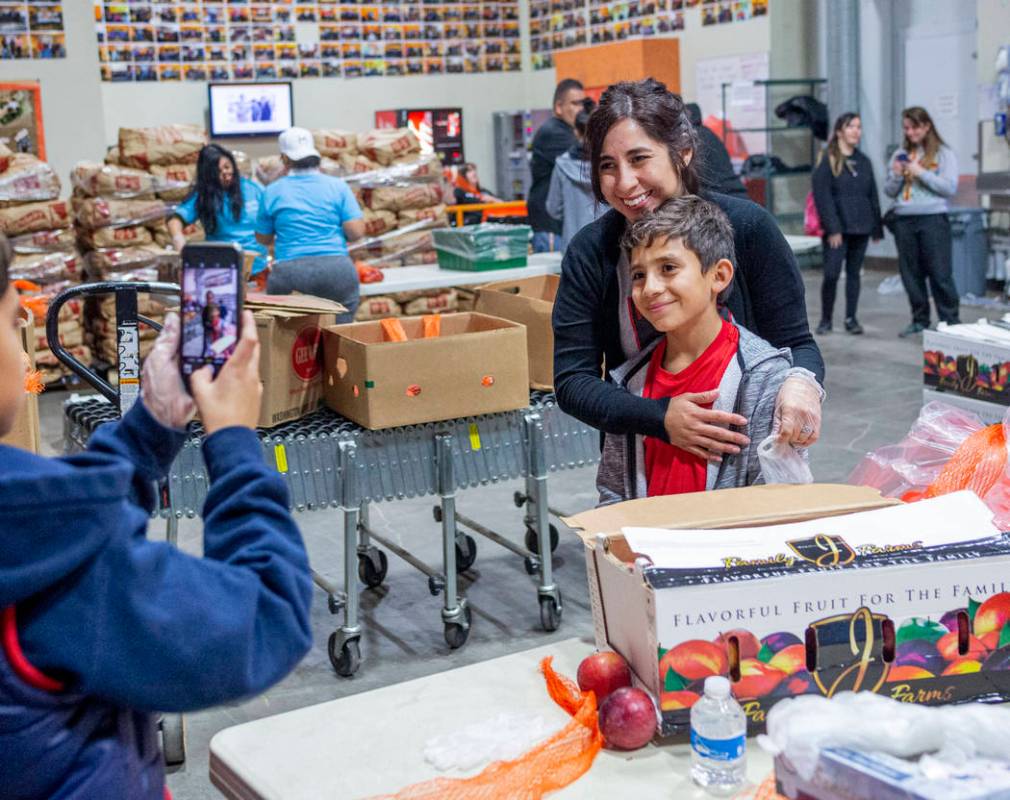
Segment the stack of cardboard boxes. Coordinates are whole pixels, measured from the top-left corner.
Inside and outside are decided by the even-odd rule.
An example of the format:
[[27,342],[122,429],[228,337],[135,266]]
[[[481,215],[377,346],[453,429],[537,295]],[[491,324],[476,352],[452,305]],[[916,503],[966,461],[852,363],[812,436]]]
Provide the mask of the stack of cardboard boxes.
[[[49,298],[70,285],[81,280],[81,257],[76,247],[70,208],[67,202],[59,199],[61,182],[50,166],[33,155],[12,152],[2,147],[0,156],[0,229],[9,239],[14,255],[9,274],[11,280],[16,281],[24,303],[33,310],[35,325],[31,333],[44,383],[51,384],[61,379],[67,372],[47,347],[45,335],[45,317]],[[60,337],[65,347],[80,349],[83,344],[79,304],[71,303],[64,307],[60,323]]]

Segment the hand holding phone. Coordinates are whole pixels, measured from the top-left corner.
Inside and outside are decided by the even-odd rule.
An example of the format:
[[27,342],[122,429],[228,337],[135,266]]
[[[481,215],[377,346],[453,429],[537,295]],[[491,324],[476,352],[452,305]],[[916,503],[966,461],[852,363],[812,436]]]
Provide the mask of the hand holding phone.
[[202,243],[187,245],[182,249],[182,278],[180,358],[180,368],[183,379],[189,386],[189,379],[201,367],[210,366],[216,376],[232,354],[241,334],[242,324],[243,290],[242,270],[243,258],[240,246],[232,243]]
[[907,153],[903,152],[899,152],[896,156],[896,160],[901,163],[906,163],[909,161],[909,157]]
[[242,332],[231,356],[215,378],[209,365],[203,367],[193,373],[190,379],[190,388],[200,414],[204,429],[208,435],[227,427],[239,427],[255,428],[260,414],[262,387],[260,376],[260,346],[252,312],[244,310]]

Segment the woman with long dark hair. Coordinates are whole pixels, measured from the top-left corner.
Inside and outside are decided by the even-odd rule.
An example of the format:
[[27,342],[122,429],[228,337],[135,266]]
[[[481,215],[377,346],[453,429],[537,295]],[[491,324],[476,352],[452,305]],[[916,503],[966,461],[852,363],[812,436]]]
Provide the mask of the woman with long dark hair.
[[902,112],[903,146],[892,155],[883,191],[895,200],[893,230],[898,251],[900,275],[911,305],[912,321],[898,336],[905,337],[919,333],[930,325],[930,311],[927,279],[939,320],[952,324],[959,323],[959,299],[952,275],[951,232],[948,218],[949,200],[957,192],[958,168],[956,153],[942,141],[928,112],[922,107],[909,107]]
[[555,390],[561,408],[606,433],[636,433],[665,440],[693,455],[716,461],[739,452],[750,440],[730,426],[743,427],[748,421],[739,415],[710,408],[718,391],[682,395],[669,399],[642,399],[607,381],[603,377],[660,335],[635,310],[630,298],[630,273],[619,243],[627,225],[658,208],[667,198],[700,193],[724,210],[734,229],[736,276],[725,309],[738,322],[777,347],[791,347],[795,365],[777,397],[774,426],[782,439],[800,447],[812,444],[819,435],[824,364],[806,318],[803,284],[791,250],[770,214],[751,201],[700,191],[695,155],[698,139],[681,99],[652,78],[637,82],[622,82],[608,88],[588,123],[587,138],[594,195],[612,209],[577,233],[566,250],[553,316],[555,339]]
[[860,272],[870,237],[877,241],[883,237],[878,194],[870,161],[858,148],[862,133],[860,116],[848,111],[837,118],[828,144],[813,173],[812,180],[814,200],[824,232],[824,273],[821,291],[822,312],[817,334],[826,334],[832,330],[832,319],[838,281],[844,264],[846,275],[845,298],[845,330],[856,335],[865,332],[856,317],[860,288]]
[[182,228],[199,220],[202,224],[207,240],[215,242],[236,242],[244,250],[261,254],[253,264],[253,275],[261,272],[266,266],[266,248],[256,240],[254,227],[263,191],[259,185],[239,175],[234,157],[230,151],[216,144],[203,147],[198,157],[196,181],[192,192],[176,209],[168,224],[176,249],[180,250],[186,241]]

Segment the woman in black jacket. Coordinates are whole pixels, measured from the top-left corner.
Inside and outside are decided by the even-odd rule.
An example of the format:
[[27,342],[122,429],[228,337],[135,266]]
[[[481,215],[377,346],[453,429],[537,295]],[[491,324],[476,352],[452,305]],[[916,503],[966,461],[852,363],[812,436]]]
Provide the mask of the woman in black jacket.
[[[743,417],[709,408],[717,392],[683,395],[670,399],[644,399],[603,380],[602,369],[613,370],[659,335],[634,309],[630,296],[630,278],[619,243],[626,226],[674,196],[699,193],[696,131],[686,115],[682,99],[651,78],[638,82],[621,82],[608,88],[589,121],[587,138],[594,194],[599,201],[609,203],[612,209],[576,234],[566,252],[553,314],[555,341],[555,391],[562,410],[607,433],[655,436],[695,455],[712,460],[737,453],[749,440],[729,427],[746,425]],[[770,214],[752,202],[715,193],[700,192],[726,212],[734,229],[736,276],[725,308],[735,320],[777,347],[791,347],[795,365],[776,401],[776,429],[782,439],[798,446],[810,446],[819,436],[824,362],[807,324],[803,284],[791,250]]]
[[845,299],[846,303],[845,328],[849,333],[861,335],[864,331],[856,317],[860,286],[860,272],[870,237],[876,241],[883,237],[878,195],[870,160],[857,148],[861,138],[861,120],[857,114],[849,112],[842,115],[836,120],[831,138],[814,171],[812,179],[814,200],[824,233],[824,274],[821,292],[822,302],[822,316],[816,332],[824,335],[832,330],[832,317],[838,281],[844,263],[846,274]]

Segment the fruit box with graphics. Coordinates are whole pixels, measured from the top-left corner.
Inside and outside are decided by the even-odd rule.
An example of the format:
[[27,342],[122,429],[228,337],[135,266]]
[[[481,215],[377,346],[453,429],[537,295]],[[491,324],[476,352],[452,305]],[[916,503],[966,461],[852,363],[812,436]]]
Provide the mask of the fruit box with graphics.
[[564,520],[583,535],[597,646],[615,650],[627,659],[638,682],[655,696],[660,706],[662,736],[688,731],[690,707],[700,697],[706,676],[727,675],[754,731],[763,727],[768,709],[783,698],[808,693],[831,695],[844,690],[871,690],[902,701],[935,704],[973,700],[1010,701],[1010,539],[993,526],[989,509],[970,491],[904,505],[865,487],[814,484],[805,486],[760,486],[636,500],[588,511]]
[[1010,330],[982,321],[977,323],[948,326],[936,331],[925,331],[923,337],[923,361],[924,403],[936,400],[947,402],[977,414],[988,424],[1001,422],[1010,405]]
[[341,304],[326,299],[303,295],[271,295],[247,293],[244,306],[254,312],[260,343],[260,368],[263,393],[259,427],[269,428],[298,418],[318,408],[323,400],[322,329],[334,323],[337,314],[346,310]]

